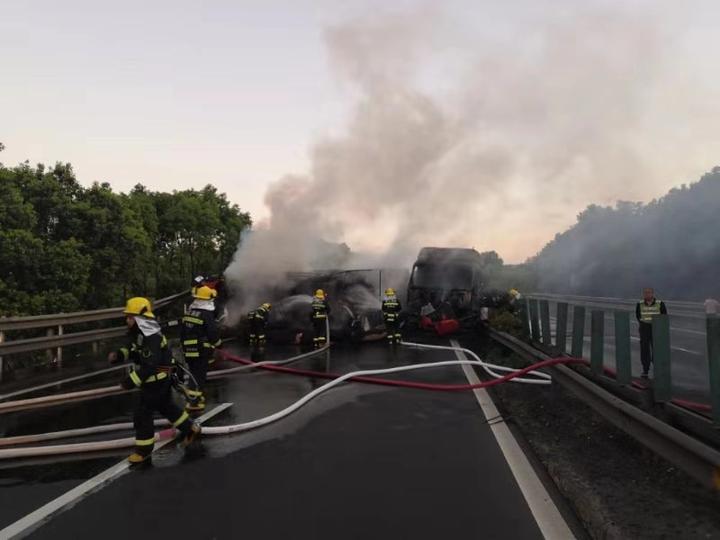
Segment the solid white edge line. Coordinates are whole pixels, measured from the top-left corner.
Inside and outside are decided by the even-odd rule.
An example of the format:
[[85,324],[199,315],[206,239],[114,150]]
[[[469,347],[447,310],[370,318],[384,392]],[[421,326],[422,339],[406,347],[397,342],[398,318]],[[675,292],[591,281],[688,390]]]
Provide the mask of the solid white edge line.
[[[543,536],[549,540],[568,540],[576,538],[570,529],[524,453],[507,425],[503,422],[494,422],[501,417],[498,411],[487,391],[483,388],[472,390],[486,419],[493,421],[488,424],[497,442]],[[471,365],[461,365],[466,377],[471,384],[477,384],[481,382]],[[459,360],[467,360],[464,352],[456,350],[455,354]],[[456,340],[451,340],[451,346],[456,347],[461,347]]]
[[[70,508],[79,502],[82,497],[100,489],[129,470],[130,466],[129,462],[125,459],[79,485],[8,526],[0,531],[0,540],[19,538],[28,534],[42,524],[62,511]],[[223,403],[198,418],[197,422],[202,423],[230,407],[233,403]],[[155,445],[154,453],[169,443],[175,438],[160,441]]]

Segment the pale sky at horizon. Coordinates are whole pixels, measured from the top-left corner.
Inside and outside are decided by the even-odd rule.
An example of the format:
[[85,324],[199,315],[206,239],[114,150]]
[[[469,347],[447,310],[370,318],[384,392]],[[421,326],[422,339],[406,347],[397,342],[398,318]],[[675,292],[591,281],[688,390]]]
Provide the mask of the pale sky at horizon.
[[[323,38],[326,26],[386,8],[381,0],[309,1],[126,2],[103,5],[99,2],[73,0],[64,3],[47,1],[3,2],[0,23],[0,48],[4,51],[0,90],[0,141],[7,146],[0,159],[7,167],[26,160],[35,163],[71,162],[82,184],[107,180],[115,190],[126,192],[139,182],[155,190],[200,188],[211,182],[256,220],[267,216],[262,200],[268,184],[289,173],[307,173],[313,144],[323,137],[344,132],[355,103],[355,93],[341,82],[331,67]],[[705,89],[681,106],[697,118],[685,125],[671,126],[689,146],[697,136],[696,154],[675,160],[666,146],[644,151],[657,156],[656,170],[666,172],[641,196],[628,185],[627,191],[612,187],[591,203],[612,204],[616,199],[648,200],[661,195],[673,186],[697,180],[701,174],[720,162],[718,141],[707,141],[709,126],[695,127],[694,122],[715,122],[707,111],[720,111],[714,101],[720,88],[715,31],[720,18],[713,2],[689,2],[680,19],[673,9],[659,17],[678,42],[672,46],[674,55],[687,54],[686,73],[672,73],[680,96],[684,85]],[[474,32],[509,34],[536,8],[521,0],[514,9],[467,1],[415,2],[407,0],[392,6],[443,5],[455,22],[462,19],[469,46]],[[500,246],[497,251],[511,261],[520,261],[545,243],[538,237],[517,248]],[[573,223],[579,208],[557,206],[556,233]],[[442,82],[430,83],[430,91],[444,92]],[[641,0],[630,4],[652,6],[653,2]],[[616,2],[596,0],[598,5],[611,6]],[[546,242],[553,237],[544,230],[541,236]]]

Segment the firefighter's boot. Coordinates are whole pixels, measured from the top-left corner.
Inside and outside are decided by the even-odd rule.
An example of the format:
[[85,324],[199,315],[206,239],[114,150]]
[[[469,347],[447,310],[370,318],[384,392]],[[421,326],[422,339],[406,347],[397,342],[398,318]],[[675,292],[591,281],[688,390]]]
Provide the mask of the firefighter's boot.
[[199,439],[201,434],[201,428],[199,424],[193,422],[188,433],[184,437],[180,443],[181,448],[188,448],[191,444]]

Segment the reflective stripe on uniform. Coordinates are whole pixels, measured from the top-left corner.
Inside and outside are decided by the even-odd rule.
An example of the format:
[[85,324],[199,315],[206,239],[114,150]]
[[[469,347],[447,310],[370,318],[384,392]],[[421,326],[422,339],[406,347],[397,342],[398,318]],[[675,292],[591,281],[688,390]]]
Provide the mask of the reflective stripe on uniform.
[[130,372],[129,376],[134,384],[138,387],[141,386],[142,382],[139,376],[136,371],[135,372],[134,370]]
[[198,339],[188,339],[190,340],[185,340],[183,341],[183,345],[193,345],[198,344]]
[[186,316],[182,318],[183,322],[187,322],[200,325],[204,324],[204,320],[196,317],[188,316]]
[[155,437],[153,436],[152,438],[146,439],[136,439],[135,441],[135,445],[138,446],[149,446],[154,444],[155,442]]
[[189,418],[189,416],[187,412],[183,412],[179,418],[174,422],[173,423],[173,427],[177,427],[183,423],[183,422]]
[[661,315],[661,302],[657,299],[653,304],[649,305],[645,304],[645,302],[640,303],[640,319],[642,322],[651,323],[653,316]]
[[187,352],[184,354],[185,358],[196,358],[200,356],[200,353],[198,352]]
[[129,349],[126,347],[124,347],[119,349],[120,354],[124,360],[127,360],[129,356]]
[[155,382],[167,378],[168,374],[165,372],[161,372],[147,378],[145,382],[147,383],[150,382]]

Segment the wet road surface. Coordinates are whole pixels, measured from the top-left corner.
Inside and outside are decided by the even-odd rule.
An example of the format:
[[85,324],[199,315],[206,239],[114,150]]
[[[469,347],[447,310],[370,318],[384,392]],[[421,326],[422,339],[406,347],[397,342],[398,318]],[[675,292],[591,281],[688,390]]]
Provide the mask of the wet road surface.
[[[203,439],[202,448],[187,456],[172,444],[154,455],[152,466],[130,472],[33,531],[30,538],[126,538],[131,537],[220,538],[414,538],[543,538],[541,533],[472,392],[444,393],[356,384],[347,384],[327,392],[293,415],[273,425],[250,432]],[[0,529],[125,457],[127,452],[92,459],[84,458],[43,465],[3,463],[0,469],[0,487],[4,496],[0,511]],[[212,382],[208,390],[209,404],[232,401],[233,407],[207,424],[228,425],[268,415],[290,404],[327,381],[267,372],[252,372]],[[55,430],[129,420],[135,396],[124,395],[60,407],[2,416],[16,427],[5,430],[5,435]],[[402,349],[393,356],[383,344],[367,344],[357,348],[337,344],[327,356],[297,362],[297,367],[342,372],[456,358],[453,353]],[[464,384],[468,382],[459,366],[402,374],[402,379]],[[275,348],[272,357],[287,357],[297,353],[293,348]]]

